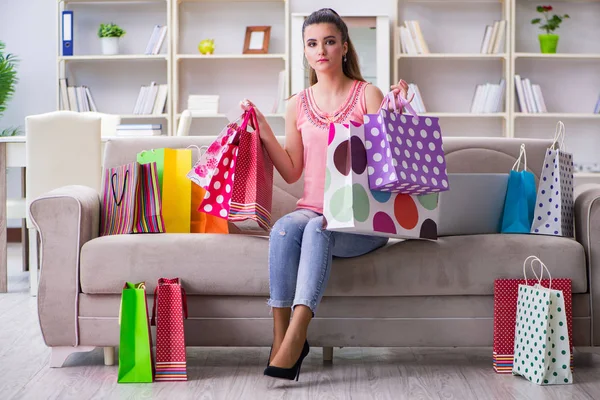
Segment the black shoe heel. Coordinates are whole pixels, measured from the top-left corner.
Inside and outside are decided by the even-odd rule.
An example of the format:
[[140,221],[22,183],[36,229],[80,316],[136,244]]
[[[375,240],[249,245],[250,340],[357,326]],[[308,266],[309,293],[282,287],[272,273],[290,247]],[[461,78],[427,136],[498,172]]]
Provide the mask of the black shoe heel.
[[264,375],[272,377],[290,380],[294,380],[298,381],[300,373],[301,366],[304,359],[308,354],[310,350],[310,347],[307,341],[305,341],[303,349],[299,359],[297,361],[293,367],[289,368],[284,368],[276,367],[268,365],[264,371]]

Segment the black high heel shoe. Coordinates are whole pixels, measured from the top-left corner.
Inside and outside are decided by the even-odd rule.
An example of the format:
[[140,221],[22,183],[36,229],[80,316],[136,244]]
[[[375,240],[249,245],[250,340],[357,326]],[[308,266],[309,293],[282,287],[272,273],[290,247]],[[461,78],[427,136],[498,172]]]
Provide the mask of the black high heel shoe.
[[308,354],[310,350],[310,347],[306,339],[301,354],[299,358],[292,368],[282,368],[268,365],[264,371],[264,375],[276,378],[278,378],[298,381],[300,373],[301,366],[304,359]]

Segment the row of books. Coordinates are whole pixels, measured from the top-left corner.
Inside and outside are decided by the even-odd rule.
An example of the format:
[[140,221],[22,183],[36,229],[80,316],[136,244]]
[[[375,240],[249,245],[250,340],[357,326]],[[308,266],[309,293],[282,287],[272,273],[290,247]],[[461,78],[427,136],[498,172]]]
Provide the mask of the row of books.
[[155,25],[153,31],[146,48],[145,53],[147,55],[156,55],[160,53],[163,44],[167,34],[167,26]]
[[515,84],[520,112],[525,113],[546,113],[547,111],[543,95],[539,84],[534,84],[527,78],[523,78],[519,75],[515,75]]
[[90,89],[86,86],[68,86],[68,80],[64,78],[59,79],[60,96],[59,94],[60,108],[62,110],[67,110],[80,112],[91,111],[97,112],[97,108],[92,96]]
[[412,20],[410,21],[405,21],[405,25],[399,27],[400,42],[401,46],[400,51],[406,54],[429,54],[430,52],[421,30],[420,26],[418,21]]
[[151,84],[142,86],[139,93],[133,112],[134,115],[158,115],[163,114],[165,109],[168,95],[168,84],[158,84],[155,82],[151,82]]
[[426,110],[421,93],[417,85],[413,83],[409,83],[408,99],[414,98],[411,102],[412,107],[416,113],[425,113]]
[[492,83],[478,84],[476,87],[471,106],[470,112],[475,114],[488,113],[497,113],[502,112],[503,108],[505,88],[506,84],[504,79],[502,79],[496,84]]
[[504,52],[504,45],[507,21],[505,20],[496,20],[493,25],[486,25],[484,35],[481,46],[480,53],[485,54],[498,54]]

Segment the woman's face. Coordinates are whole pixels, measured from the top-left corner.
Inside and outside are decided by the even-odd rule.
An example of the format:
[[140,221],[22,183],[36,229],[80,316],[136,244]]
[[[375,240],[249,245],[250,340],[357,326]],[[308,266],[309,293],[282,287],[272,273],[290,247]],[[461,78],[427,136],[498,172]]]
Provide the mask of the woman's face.
[[328,23],[319,23],[306,26],[304,33],[304,49],[305,55],[310,66],[317,72],[324,72],[338,69],[342,69],[343,58],[347,51],[348,46],[347,43],[342,43],[340,32],[334,24]]

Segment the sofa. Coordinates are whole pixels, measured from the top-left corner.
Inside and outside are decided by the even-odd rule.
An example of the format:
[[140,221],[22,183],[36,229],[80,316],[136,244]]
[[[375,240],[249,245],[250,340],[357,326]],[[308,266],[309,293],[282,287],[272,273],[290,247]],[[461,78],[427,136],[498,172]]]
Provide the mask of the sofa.
[[[59,367],[70,353],[104,347],[107,365],[112,363],[114,347],[119,345],[119,302],[124,282],[146,282],[149,308],[157,280],[162,277],[180,277],[187,293],[189,317],[185,322],[187,346],[271,346],[272,322],[267,301],[269,294],[268,269],[268,235],[228,234],[132,234],[99,237],[100,195],[96,190],[81,186],[67,186],[47,193],[34,200],[30,207],[30,215],[40,234],[41,272],[38,293],[39,322],[45,343],[52,348],[51,366]],[[535,235],[489,234],[440,237],[437,241],[411,240],[392,240],[383,248],[358,258],[334,259],[331,277],[322,302],[308,332],[312,346],[323,347],[325,358],[331,358],[332,347],[409,346],[491,346],[493,339],[493,286],[495,278],[521,278],[524,258],[533,254],[545,261],[554,276],[572,278],[574,346],[600,345],[600,301],[592,296],[600,289],[600,274],[592,273],[600,267],[600,227],[600,184],[577,191],[575,206],[576,239]],[[535,139],[447,137],[444,141],[448,171],[452,173],[508,173],[518,156],[521,143],[526,145],[529,169],[539,178],[545,151],[552,141]],[[104,150],[104,168],[135,162],[138,151],[155,148],[179,148],[208,145],[214,137],[149,137],[109,139]],[[293,210],[302,192],[302,180],[289,186],[275,171],[273,197],[272,222]]]

